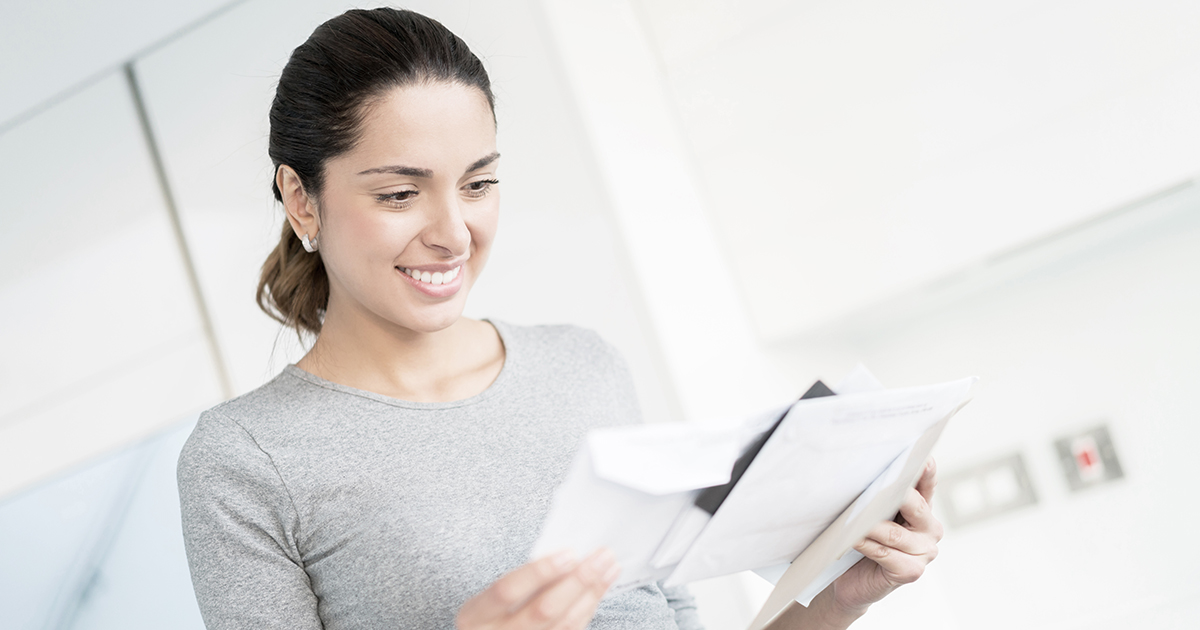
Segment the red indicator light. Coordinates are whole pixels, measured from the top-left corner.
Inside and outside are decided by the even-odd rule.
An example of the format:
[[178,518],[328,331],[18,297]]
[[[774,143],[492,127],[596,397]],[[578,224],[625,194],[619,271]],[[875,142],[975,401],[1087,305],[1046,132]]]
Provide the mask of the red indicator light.
[[1071,450],[1079,472],[1079,476],[1082,481],[1092,481],[1105,477],[1105,467],[1094,438],[1089,435],[1077,438],[1071,442]]

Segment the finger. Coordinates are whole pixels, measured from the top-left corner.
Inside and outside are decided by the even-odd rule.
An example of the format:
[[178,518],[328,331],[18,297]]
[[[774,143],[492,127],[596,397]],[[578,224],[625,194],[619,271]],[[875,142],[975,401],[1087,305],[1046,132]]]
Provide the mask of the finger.
[[484,621],[502,618],[510,614],[537,593],[559,580],[577,565],[573,553],[565,550],[522,566],[503,576],[478,595],[467,602],[460,611],[459,618],[465,621]]
[[909,489],[904,501],[900,508],[900,514],[904,522],[901,524],[913,531],[928,534],[936,541],[940,541],[944,533],[943,527],[939,520],[934,516],[931,507],[924,497],[915,489]]
[[593,588],[588,595],[577,600],[558,623],[551,630],[579,630],[587,627],[594,616],[598,605],[602,598],[619,574],[619,568],[615,567],[610,572],[607,580]]
[[936,545],[929,535],[911,530],[899,524],[889,521],[879,522],[867,535],[867,540],[872,540],[882,545],[910,555],[923,555],[936,553]]
[[891,584],[896,585],[911,583],[921,576],[930,558],[911,555],[868,538],[855,545],[855,549],[871,560],[878,564],[884,576]]
[[926,461],[924,470],[916,485],[916,489],[926,502],[931,505],[934,492],[937,482],[937,467],[934,459],[931,455]]
[[600,596],[593,596],[598,589],[601,596],[607,588],[611,572],[615,567],[615,559],[611,551],[603,549],[594,553],[582,562],[578,567],[563,578],[532,598],[515,613],[512,619],[512,626],[518,628],[543,628],[555,625],[572,610],[579,600],[594,598],[598,601]]

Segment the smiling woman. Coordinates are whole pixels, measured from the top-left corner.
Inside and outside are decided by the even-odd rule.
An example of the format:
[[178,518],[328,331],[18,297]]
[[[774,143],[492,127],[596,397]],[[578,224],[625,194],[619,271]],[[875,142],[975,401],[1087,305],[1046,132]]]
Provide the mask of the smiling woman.
[[[605,549],[580,559],[561,554],[528,562],[530,549],[575,449],[589,429],[640,421],[632,379],[618,354],[594,333],[571,326],[523,327],[462,317],[467,296],[484,269],[497,230],[500,180],[493,101],[488,75],[464,42],[435,21],[407,10],[352,10],[320,26],[293,54],[282,74],[271,111],[270,155],[275,164],[274,192],[288,217],[279,243],[264,265],[257,299],[268,315],[316,338],[309,352],[266,385],[203,413],[180,456],[178,471],[185,542],[197,598],[208,628],[525,628],[697,629],[700,625],[687,590],[651,584],[603,598],[621,570]],[[908,522],[883,524],[859,549],[876,557],[848,573],[802,611],[784,620],[789,627],[844,627],[870,603],[916,575],[932,557],[940,528],[924,503],[933,489],[931,471],[902,512]]]
[[484,269],[497,229],[500,180],[493,102],[488,76],[467,45],[432,19],[404,10],[349,11],[319,27],[294,53],[282,74],[271,113],[270,154],[275,164],[274,192],[288,217],[280,241],[264,265],[257,300],[268,315],[316,339],[307,355],[261,388],[205,412],[180,456],[179,479],[188,557],[202,614],[210,628],[413,628],[549,627],[698,628],[687,591],[649,586],[599,602],[618,570],[603,550],[583,560],[561,556],[525,563],[539,525],[580,437],[590,428],[639,421],[632,382],[621,358],[592,332],[568,326],[521,327],[461,317],[468,294]]
[[[289,214],[280,242],[264,265],[257,298],[265,311],[285,324],[315,335],[320,332],[331,295],[327,271],[328,249],[318,257],[304,256],[320,238],[320,199],[332,177],[335,190],[323,200],[334,206],[353,204],[365,195],[396,210],[408,208],[421,193],[416,183],[427,183],[424,197],[430,197],[434,183],[444,188],[448,176],[462,172],[463,164],[447,165],[452,157],[429,143],[444,142],[462,152],[490,146],[486,153],[471,155],[465,174],[477,180],[466,184],[467,194],[485,196],[498,181],[489,173],[476,173],[496,161],[494,99],[486,70],[465,43],[436,22],[410,12],[350,12],[319,27],[306,43],[297,48],[282,73],[270,114],[271,126],[269,152],[277,170],[272,190]],[[421,97],[418,90],[400,90],[420,86],[434,91]],[[428,199],[422,207],[427,215],[436,199]],[[474,127],[458,126],[457,114]],[[441,108],[452,105],[459,107],[452,114]],[[434,172],[433,165],[456,170]],[[405,160],[433,160],[429,165]],[[411,92],[410,98],[398,98],[400,92]],[[450,93],[458,99],[439,100]]]
[[[379,96],[362,118],[363,135],[352,150],[327,160],[321,194],[309,193],[294,170],[286,164],[278,166],[276,181],[294,233],[319,240],[330,292],[324,327],[355,328],[364,317],[410,330],[433,334],[457,322],[470,288],[484,267],[496,229],[499,202],[494,124],[487,99],[476,89],[451,82],[392,87]],[[315,350],[324,354],[328,337],[320,335]]]
[[[424,82],[388,87],[371,102],[361,117],[361,136],[350,150],[326,160],[319,194],[313,191],[287,163],[278,165],[276,183],[293,233],[318,242],[329,292],[320,333],[312,349],[297,365],[306,371],[334,381],[408,400],[454,399],[476,394],[495,378],[503,361],[503,349],[491,325],[461,317],[469,291],[484,268],[497,227],[499,200],[495,125],[489,99],[476,87],[448,81]],[[416,383],[395,373],[395,356],[407,353],[390,342],[399,335],[411,341],[432,335],[465,343],[473,378],[460,378],[461,366],[445,360],[441,375],[425,364],[421,371],[436,381]]]

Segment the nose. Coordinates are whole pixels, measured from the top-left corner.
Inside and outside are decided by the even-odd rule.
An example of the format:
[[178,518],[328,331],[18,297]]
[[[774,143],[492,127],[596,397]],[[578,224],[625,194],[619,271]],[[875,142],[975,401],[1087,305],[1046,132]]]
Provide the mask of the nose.
[[457,198],[449,197],[438,204],[434,204],[429,208],[430,214],[426,228],[422,235],[422,242],[428,247],[437,251],[439,255],[448,258],[454,258],[467,254],[471,241],[471,235]]

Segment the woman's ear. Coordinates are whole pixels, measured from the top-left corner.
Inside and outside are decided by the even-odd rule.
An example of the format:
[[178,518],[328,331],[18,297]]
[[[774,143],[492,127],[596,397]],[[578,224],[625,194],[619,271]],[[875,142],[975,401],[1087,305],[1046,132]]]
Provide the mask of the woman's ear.
[[276,172],[276,184],[281,194],[282,201],[287,218],[298,238],[308,235],[310,239],[316,240],[320,228],[316,200],[308,195],[297,173],[290,167],[286,165],[280,165]]

